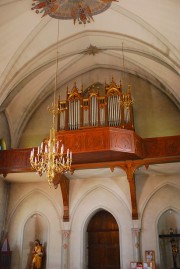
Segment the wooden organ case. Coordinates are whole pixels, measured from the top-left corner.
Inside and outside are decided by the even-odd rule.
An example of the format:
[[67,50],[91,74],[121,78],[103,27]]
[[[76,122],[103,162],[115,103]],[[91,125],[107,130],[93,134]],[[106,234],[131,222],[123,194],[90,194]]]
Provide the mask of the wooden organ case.
[[[116,166],[123,169],[127,176],[130,190],[132,211],[132,219],[138,219],[138,211],[136,199],[136,191],[135,172],[139,167],[144,166],[148,169],[149,165],[153,164],[172,163],[180,161],[180,136],[158,137],[143,139],[135,133],[133,115],[133,102],[130,87],[125,93],[122,89],[121,82],[118,86],[112,78],[111,83],[104,86],[95,84],[87,90],[83,91],[78,89],[75,83],[71,91],[67,90],[66,99],[60,101],[60,97],[57,104],[58,110],[54,112],[57,116],[57,126],[56,139],[64,144],[65,151],[69,148],[73,153],[73,158],[71,169],[72,174],[75,170],[88,169],[93,169],[109,167],[112,172]],[[9,173],[33,172],[29,159],[32,148],[24,149],[12,149],[0,151],[0,173],[5,177]],[[68,178],[64,175],[57,174],[53,183],[56,188],[60,183],[62,192],[64,208],[64,212],[63,221],[69,221],[69,194],[70,182]],[[37,146],[33,151],[38,152]]]
[[133,103],[130,86],[126,92],[123,92],[121,82],[118,86],[113,79],[109,85],[105,83],[104,96],[100,94],[99,90],[92,86],[88,91],[83,92],[83,89],[79,90],[75,83],[70,93],[67,88],[66,100],[58,100],[58,111],[59,111],[57,119],[57,131],[66,130],[77,130],[85,128],[98,127],[119,127],[125,129],[134,130],[133,109]]

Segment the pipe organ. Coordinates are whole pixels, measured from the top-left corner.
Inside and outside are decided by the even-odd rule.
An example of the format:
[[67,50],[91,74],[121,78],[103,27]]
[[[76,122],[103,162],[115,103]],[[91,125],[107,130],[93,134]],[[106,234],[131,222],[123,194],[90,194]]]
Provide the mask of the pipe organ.
[[100,96],[99,90],[94,87],[89,89],[87,97],[87,92],[83,92],[83,89],[79,90],[75,83],[71,91],[67,89],[67,93],[66,100],[58,100],[58,106],[57,127],[57,131],[64,130],[76,130],[84,128],[97,127],[103,127],[107,126],[116,127],[127,129],[134,129],[133,110],[133,103],[130,86],[126,92],[123,93],[121,83],[118,86],[113,79],[109,85],[105,83],[105,89],[104,96]]

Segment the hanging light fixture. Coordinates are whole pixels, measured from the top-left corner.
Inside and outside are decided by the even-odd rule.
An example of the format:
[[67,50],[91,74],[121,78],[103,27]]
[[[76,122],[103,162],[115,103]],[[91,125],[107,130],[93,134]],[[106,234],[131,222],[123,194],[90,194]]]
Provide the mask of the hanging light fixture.
[[54,95],[54,99],[51,107],[48,107],[48,111],[53,114],[52,115],[52,126],[50,130],[50,135],[48,140],[44,140],[38,148],[36,152],[34,148],[31,150],[30,157],[30,163],[33,169],[37,171],[37,173],[41,176],[44,172],[48,178],[48,182],[50,186],[53,182],[56,174],[62,174],[67,172],[70,171],[71,167],[72,159],[72,152],[67,149],[67,153],[64,153],[64,146],[61,141],[60,141],[56,139],[55,120],[56,115],[61,112],[60,111],[56,103],[57,78],[58,66],[58,52],[59,30],[59,19],[58,21],[58,25],[57,46],[57,52],[56,65],[55,80]]

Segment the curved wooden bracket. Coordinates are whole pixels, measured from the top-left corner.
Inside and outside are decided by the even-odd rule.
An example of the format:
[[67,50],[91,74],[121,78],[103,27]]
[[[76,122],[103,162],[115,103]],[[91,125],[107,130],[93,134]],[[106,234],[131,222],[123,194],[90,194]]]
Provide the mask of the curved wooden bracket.
[[137,220],[138,218],[137,199],[136,198],[136,189],[135,178],[134,174],[136,170],[138,167],[139,166],[132,161],[126,161],[121,167],[126,173],[127,174],[127,178],[129,183],[131,199],[132,213],[132,218],[133,220]]
[[60,184],[60,186],[62,194],[63,203],[64,211],[63,220],[64,222],[68,222],[69,220],[69,179],[63,174],[57,174],[54,180],[54,186],[58,186],[56,185]]

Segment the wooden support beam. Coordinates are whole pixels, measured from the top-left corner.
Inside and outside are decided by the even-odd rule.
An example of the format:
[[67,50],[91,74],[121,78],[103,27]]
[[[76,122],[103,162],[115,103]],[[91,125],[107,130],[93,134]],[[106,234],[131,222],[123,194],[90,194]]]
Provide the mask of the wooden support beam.
[[63,174],[57,174],[54,180],[54,186],[57,187],[59,183],[60,185],[62,195],[63,203],[64,212],[63,219],[64,222],[68,222],[69,220],[69,185],[70,187],[69,179]]
[[132,219],[134,220],[138,219],[138,213],[137,204],[136,193],[135,176],[134,174],[137,167],[137,166],[134,162],[130,161],[126,161],[122,166],[121,164],[121,168],[126,172],[128,181],[129,183],[130,193],[131,199],[132,215]]

